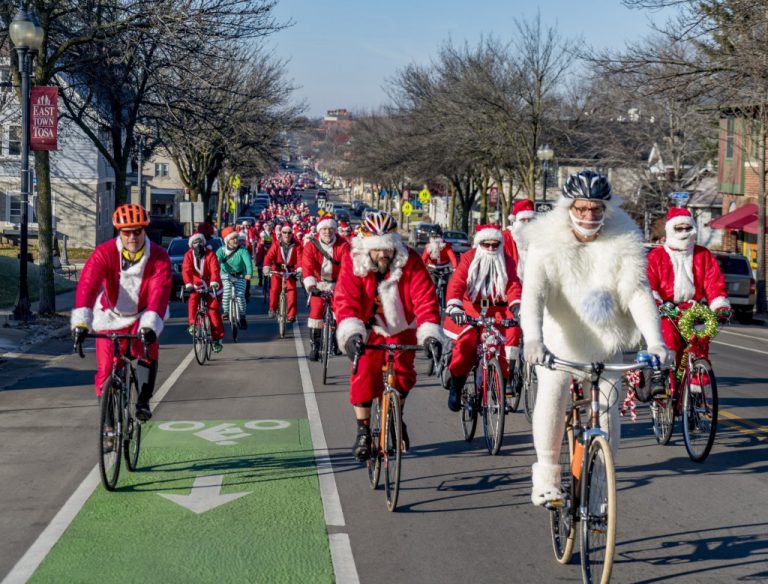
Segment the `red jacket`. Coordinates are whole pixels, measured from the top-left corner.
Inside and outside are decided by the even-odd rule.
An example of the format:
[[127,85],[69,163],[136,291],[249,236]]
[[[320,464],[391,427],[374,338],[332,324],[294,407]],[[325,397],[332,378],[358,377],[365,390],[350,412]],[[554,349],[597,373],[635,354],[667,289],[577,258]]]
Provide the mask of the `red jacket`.
[[[654,296],[658,304],[669,301],[677,303],[705,299],[712,310],[730,306],[727,296],[727,290],[721,270],[712,253],[704,247],[695,244],[692,255],[682,252],[671,252],[666,246],[654,248],[648,256],[647,276]],[[677,256],[682,265],[676,266],[673,262],[671,253],[682,254]],[[692,270],[693,280],[693,288],[685,272]]]
[[333,284],[338,280],[343,258],[349,253],[349,245],[341,238],[337,237],[333,244],[331,256],[336,263],[328,261],[313,242],[320,242],[316,239],[309,240],[304,243],[301,262],[302,268],[303,286],[308,290],[316,286],[321,290],[329,290],[333,288]]
[[439,254],[439,258],[436,260],[430,255],[429,246],[425,246],[424,250],[421,257],[426,266],[443,266],[450,264],[454,269],[457,267],[458,263],[455,253],[449,243],[445,243]]
[[[470,266],[477,252],[476,247],[463,254],[457,268],[452,275],[448,283],[446,291],[446,307],[459,306],[470,316],[479,317],[481,309],[481,298],[476,298],[475,303],[471,301],[467,293],[467,283]],[[516,264],[510,255],[504,252],[505,265],[507,276],[505,295],[505,300],[491,305],[496,308],[491,312],[503,312],[502,317],[511,317],[510,307],[520,303],[522,288],[516,273]],[[459,336],[471,327],[467,326],[457,326],[452,319],[445,317],[444,327],[449,336]]]
[[264,266],[270,268],[270,270],[282,271],[284,265],[286,265],[290,271],[294,271],[300,267],[301,255],[301,245],[293,238],[291,246],[288,257],[284,257],[281,244],[278,239],[274,239],[272,244],[266,254],[264,261]]
[[222,286],[219,264],[216,254],[208,247],[204,256],[202,262],[197,262],[192,249],[188,250],[184,256],[182,268],[182,279],[185,285],[190,283],[198,287],[203,283],[208,286],[215,282]]
[[509,228],[503,230],[503,246],[506,254],[511,256],[516,265],[519,263],[519,253],[518,249],[517,244],[513,237],[512,232]]
[[440,311],[433,282],[417,252],[402,245],[398,246],[387,278],[378,283],[376,274],[360,239],[356,238],[350,249],[343,259],[334,297],[334,310],[338,324],[337,337],[340,346],[344,347],[352,335],[361,334],[365,339],[368,327],[388,338],[409,329],[416,329],[418,343],[423,343],[427,337],[442,338],[440,325]]
[[172,271],[169,257],[165,248],[146,239],[144,255],[139,262],[123,271],[121,264],[122,243],[119,237],[101,244],[96,248],[84,265],[77,288],[74,307],[71,314],[71,326],[85,325],[96,330],[118,330],[131,327],[138,319],[140,328],[149,327],[158,334],[162,331],[167,315],[172,286]]

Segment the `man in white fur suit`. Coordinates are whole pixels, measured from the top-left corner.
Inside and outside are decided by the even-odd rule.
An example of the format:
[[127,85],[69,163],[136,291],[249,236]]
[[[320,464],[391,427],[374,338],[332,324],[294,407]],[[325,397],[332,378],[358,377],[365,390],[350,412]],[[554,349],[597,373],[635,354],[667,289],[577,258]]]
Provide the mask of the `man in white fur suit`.
[[[363,234],[352,239],[350,253],[343,258],[333,302],[334,309],[338,323],[337,338],[339,346],[344,348],[351,361],[359,357],[357,373],[352,374],[350,380],[350,401],[354,408],[357,424],[357,434],[353,450],[356,460],[364,461],[369,457],[371,444],[370,411],[373,399],[383,394],[382,366],[386,354],[382,351],[366,351],[363,345],[388,343],[407,344],[423,344],[428,354],[439,358],[442,348],[442,335],[440,325],[440,313],[434,285],[419,255],[404,245],[398,232],[396,221],[385,211],[366,213],[362,226]],[[414,352],[398,352],[395,357],[395,384],[404,399],[415,384]],[[407,451],[409,444],[406,426],[403,422],[403,439]]]
[[[91,328],[98,333],[139,333],[148,347],[148,355],[143,355],[143,344],[137,341],[132,344],[132,354],[149,360],[149,378],[141,387],[136,406],[136,418],[146,422],[151,416],[149,402],[154,390],[159,352],[157,338],[162,331],[167,317],[172,284],[172,274],[169,256],[163,247],[150,241],[146,236],[146,228],[150,222],[148,212],[138,204],[125,204],[117,208],[113,215],[113,225],[119,232],[118,237],[98,245],[85,264],[77,287],[74,307],[71,314],[71,325],[76,343],[81,344]],[[111,372],[113,345],[109,339],[96,339],[97,372],[95,378],[95,392],[100,396]]]
[[[620,351],[638,346],[641,334],[648,346],[648,351],[666,362],[670,354],[662,339],[658,311],[646,279],[646,263],[642,236],[636,224],[620,207],[620,200],[613,195],[608,177],[586,170],[570,175],[563,189],[563,193],[554,210],[536,219],[536,228],[525,234],[528,245],[521,310],[521,321],[525,343],[525,359],[532,363],[543,365],[550,350],[556,357],[583,362],[608,362],[620,359]],[[533,434],[537,460],[532,469],[532,501],[536,506],[561,499],[559,455],[564,431],[563,422],[568,395],[569,374],[538,367],[538,394],[533,419]],[[601,382],[600,424],[609,433],[611,446],[615,454],[620,438],[620,427],[615,386],[618,379],[606,374]]]
[[[649,283],[658,304],[671,302],[684,309],[690,306],[693,301],[705,300],[710,309],[714,311],[721,322],[727,322],[731,315],[731,309],[723,276],[719,266],[712,253],[705,247],[696,245],[696,226],[690,212],[683,208],[670,208],[665,225],[666,237],[664,245],[656,248],[649,254],[647,271]],[[662,332],[666,345],[676,354],[676,364],[680,363],[682,352],[686,345],[675,325],[665,317],[662,321]],[[706,357],[709,343],[701,343],[700,349]]]

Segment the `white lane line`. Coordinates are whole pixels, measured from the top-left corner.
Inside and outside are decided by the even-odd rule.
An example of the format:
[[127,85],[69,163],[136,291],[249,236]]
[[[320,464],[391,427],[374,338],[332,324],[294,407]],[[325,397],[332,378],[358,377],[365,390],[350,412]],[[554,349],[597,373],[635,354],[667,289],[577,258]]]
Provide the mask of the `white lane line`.
[[[294,337],[300,374],[313,445],[322,502],[327,526],[345,527],[343,512],[321,420],[315,392],[304,350],[299,325],[296,321],[293,326]],[[340,533],[329,534],[329,541],[336,580],[340,584],[358,584],[359,580],[348,535]]]
[[714,344],[722,345],[746,351],[753,352],[761,354],[768,355],[768,351],[761,350],[737,345],[716,340],[709,341]]
[[738,332],[733,331],[725,328],[718,331],[718,334],[727,334],[741,337],[757,341],[764,341],[768,340],[768,339],[760,336],[750,335]]
[[[80,511],[90,496],[100,483],[100,477],[97,463],[93,468],[24,555],[3,580],[1,584],[24,584],[29,580],[50,551],[60,538]],[[178,379],[194,357],[194,350],[191,350],[156,393],[151,402],[154,407],[161,401]]]

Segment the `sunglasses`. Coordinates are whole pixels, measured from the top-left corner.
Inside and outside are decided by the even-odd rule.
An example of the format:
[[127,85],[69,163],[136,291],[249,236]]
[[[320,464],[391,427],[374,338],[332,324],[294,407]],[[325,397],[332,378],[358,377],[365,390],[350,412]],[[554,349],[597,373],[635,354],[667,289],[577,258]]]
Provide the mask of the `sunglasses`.
[[677,226],[673,229],[677,232],[689,232],[693,230],[693,227],[689,226]]
[[495,249],[499,247],[500,243],[495,241],[485,241],[487,242],[482,242],[480,245],[485,248],[490,249]]
[[292,231],[281,231],[282,234],[292,234]]
[[126,237],[131,235],[135,236],[139,236],[143,234],[144,230],[143,228],[138,228],[136,229],[122,229],[121,228],[120,233]]

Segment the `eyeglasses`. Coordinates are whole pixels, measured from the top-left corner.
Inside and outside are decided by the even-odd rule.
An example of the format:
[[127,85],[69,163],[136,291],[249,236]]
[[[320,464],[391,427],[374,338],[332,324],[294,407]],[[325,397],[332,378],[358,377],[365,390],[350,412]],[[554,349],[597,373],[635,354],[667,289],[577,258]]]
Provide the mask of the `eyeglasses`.
[[143,234],[144,230],[143,228],[137,228],[135,229],[121,229],[120,231],[121,235],[125,236],[127,237],[132,235],[137,237]]
[[573,206],[571,208],[577,216],[583,217],[589,214],[596,216],[602,216],[604,212],[604,208],[601,206]]
[[479,244],[483,247],[487,249],[495,249],[499,247],[500,243],[496,241],[486,241]]
[[288,235],[292,234],[292,231],[286,231],[284,230],[280,232],[283,234],[290,234]]

